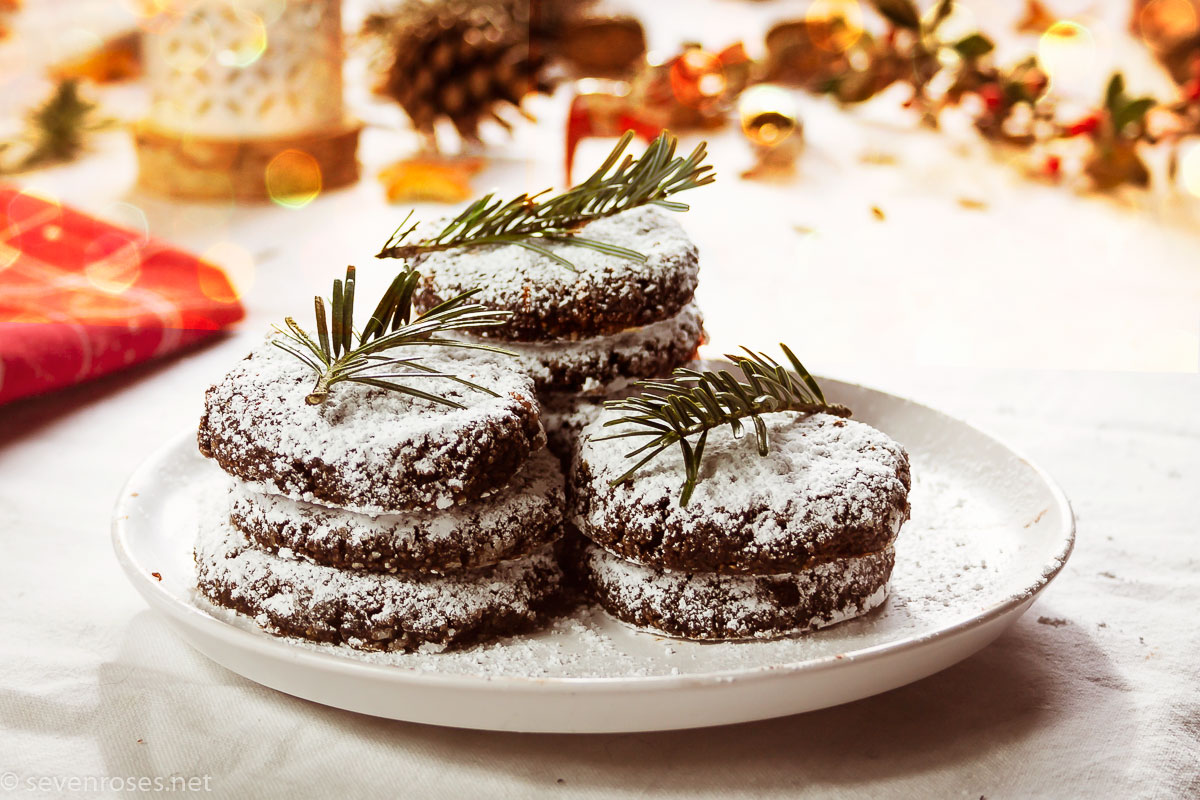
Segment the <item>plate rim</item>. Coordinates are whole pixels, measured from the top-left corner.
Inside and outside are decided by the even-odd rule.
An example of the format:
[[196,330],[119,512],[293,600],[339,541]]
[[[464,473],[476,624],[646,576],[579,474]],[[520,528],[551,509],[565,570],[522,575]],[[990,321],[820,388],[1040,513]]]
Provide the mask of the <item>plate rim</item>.
[[826,388],[837,385],[871,393],[945,417],[998,445],[1029,467],[1046,488],[1064,520],[1058,536],[1063,543],[1032,585],[959,622],[922,634],[814,659],[709,672],[672,675],[586,677],[450,674],[376,662],[308,648],[265,631],[252,631],[227,623],[164,587],[135,558],[127,542],[129,506],[137,503],[131,489],[145,479],[146,473],[195,432],[190,427],[169,438],[144,457],[123,484],[113,508],[110,536],[115,555],[130,582],[149,602],[177,622],[197,628],[236,647],[269,658],[325,670],[334,670],[351,677],[371,678],[432,687],[482,690],[531,689],[548,692],[656,691],[726,684],[731,680],[746,683],[819,672],[905,654],[933,641],[953,638],[1003,618],[1038,596],[1063,570],[1073,551],[1076,538],[1076,519],[1070,500],[1054,478],[1041,466],[1000,437],[983,428],[929,405],[858,383],[830,378],[820,378]]

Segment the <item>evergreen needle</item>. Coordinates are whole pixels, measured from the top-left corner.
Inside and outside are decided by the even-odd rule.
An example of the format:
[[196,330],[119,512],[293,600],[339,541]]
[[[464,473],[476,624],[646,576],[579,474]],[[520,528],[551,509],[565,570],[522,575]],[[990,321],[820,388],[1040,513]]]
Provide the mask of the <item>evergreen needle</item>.
[[703,142],[687,157],[675,156],[677,138],[667,132],[661,133],[638,159],[623,155],[634,134],[627,132],[602,164],[591,176],[570,190],[541,201],[549,190],[534,195],[524,194],[505,202],[489,194],[475,201],[435,235],[405,244],[417,227],[410,213],[387,241],[376,257],[410,259],[432,252],[494,244],[512,244],[531,249],[572,270],[572,263],[546,248],[547,243],[565,243],[632,260],[645,261],[647,256],[631,249],[579,236],[578,231],[587,223],[643,205],[655,204],[674,211],[686,211],[688,205],[666,199],[674,194],[711,183],[715,178],[711,165],[702,164],[707,154]]
[[361,333],[355,333],[353,319],[356,277],[354,266],[348,266],[344,280],[334,280],[329,315],[323,298],[314,298],[316,341],[291,317],[286,317],[284,327],[275,329],[284,339],[272,341],[275,346],[299,359],[316,372],[316,381],[305,402],[314,405],[324,402],[333,386],[342,382],[353,382],[399,392],[457,408],[463,407],[449,398],[399,382],[414,378],[444,378],[489,394],[495,394],[493,390],[420,363],[417,356],[393,354],[394,348],[417,346],[441,346],[484,350],[512,356],[500,348],[442,336],[447,332],[500,325],[508,318],[509,312],[491,310],[470,300],[477,290],[462,293],[413,319],[411,298],[420,274],[408,267],[396,277],[384,294]]
[[[764,457],[769,451],[768,431],[762,415],[775,412],[826,413],[848,418],[851,412],[845,406],[828,403],[816,381],[786,345],[780,344],[792,369],[782,366],[768,356],[742,348],[745,354],[726,354],[742,374],[743,382],[728,371],[699,371],[685,368],[675,369],[671,378],[638,382],[641,394],[605,403],[607,408],[625,412],[622,416],[607,421],[604,427],[627,426],[621,432],[594,438],[601,440],[645,437],[640,446],[626,454],[627,458],[641,457],[629,470],[610,482],[614,486],[632,479],[641,468],[673,445],[679,446],[684,461],[685,475],[679,505],[687,506],[699,480],[699,472],[709,431],[729,424],[734,437],[740,437],[744,430],[743,421],[749,420],[754,427],[757,450]],[[694,445],[688,437],[697,437]]]

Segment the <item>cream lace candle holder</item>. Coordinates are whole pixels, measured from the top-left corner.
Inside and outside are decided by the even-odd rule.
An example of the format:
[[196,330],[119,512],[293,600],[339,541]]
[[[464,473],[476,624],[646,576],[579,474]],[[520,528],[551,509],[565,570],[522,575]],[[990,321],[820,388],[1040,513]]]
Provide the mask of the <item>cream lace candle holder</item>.
[[197,199],[283,199],[308,196],[358,180],[356,153],[360,124],[346,115],[343,102],[341,0],[168,0],[144,39],[145,63],[151,90],[151,107],[136,131],[140,185],[174,197]]

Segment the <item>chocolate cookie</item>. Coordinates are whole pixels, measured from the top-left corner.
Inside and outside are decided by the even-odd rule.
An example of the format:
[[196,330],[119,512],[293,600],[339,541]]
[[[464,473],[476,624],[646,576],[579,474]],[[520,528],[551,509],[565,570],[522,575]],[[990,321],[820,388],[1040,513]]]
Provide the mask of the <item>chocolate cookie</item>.
[[644,263],[565,243],[545,243],[546,248],[572,262],[576,271],[519,245],[498,245],[431,253],[416,261],[423,275],[415,296],[415,306],[424,311],[466,290],[481,288],[472,300],[488,307],[513,313],[508,324],[489,330],[486,336],[518,341],[540,341],[601,336],[660,321],[676,315],[691,301],[697,284],[698,252],[671,214],[646,205],[592,222],[578,231],[578,236],[626,247],[648,256]]
[[880,552],[892,542],[909,514],[910,469],[907,455],[901,446],[871,426],[825,414],[803,415],[787,412],[764,415],[771,450],[767,456],[759,456],[752,431],[739,439],[726,427],[710,432],[704,452],[700,480],[688,506],[678,504],[685,469],[678,448],[672,447],[642,468],[630,481],[614,486],[609,484],[635,463],[625,455],[639,445],[642,439],[596,440],[624,429],[601,426],[616,413],[608,410],[583,430],[569,479],[574,523],[584,535],[621,557],[659,569],[728,573],[772,574],[802,570],[816,561]]
[[441,576],[406,573],[387,575],[342,570],[305,561],[285,551],[273,555],[252,547],[241,532],[222,520],[202,528],[194,551],[199,590],[214,603],[245,613],[270,632],[321,642],[345,644],[362,650],[435,650],[465,646],[533,628],[557,607],[563,576],[550,546],[523,558],[474,571]]
[[894,550],[889,546],[877,553],[823,562],[800,572],[775,575],[728,575],[660,570],[625,561],[588,542],[579,549],[575,566],[587,594],[613,616],[632,625],[668,635],[694,639],[718,640],[778,637],[832,625],[863,614],[884,603],[888,583],[894,562]]
[[603,399],[586,397],[569,394],[548,393],[542,395],[542,421],[547,437],[547,449],[558,457],[564,468],[569,470],[579,438],[580,432],[603,411]]
[[375,514],[417,509],[443,509],[474,500],[506,483],[545,442],[532,381],[502,357],[473,350],[429,347],[417,352],[422,364],[472,381],[496,392],[496,396],[441,378],[412,378],[421,389],[443,395],[465,406],[459,409],[392,391],[354,383],[338,384],[324,403],[310,406],[304,401],[313,384],[313,371],[296,358],[265,343],[208,390],[198,434],[199,449],[232,475],[289,498]]
[[546,392],[574,393],[592,396],[602,396],[611,393],[614,382],[626,384],[629,380],[662,376],[696,357],[697,348],[705,341],[702,316],[695,304],[688,304],[680,312],[664,320],[610,335],[552,342],[505,342],[501,346],[517,355],[516,363],[533,378],[539,394]]
[[444,573],[478,568],[537,550],[556,539],[561,529],[564,505],[563,478],[556,458],[545,448],[534,455],[507,486],[475,502],[443,511],[418,511],[374,517],[293,500],[275,494],[264,494],[239,483],[232,488],[230,519],[257,546],[275,553],[283,549],[304,555],[319,564],[346,569],[388,573],[415,570]]

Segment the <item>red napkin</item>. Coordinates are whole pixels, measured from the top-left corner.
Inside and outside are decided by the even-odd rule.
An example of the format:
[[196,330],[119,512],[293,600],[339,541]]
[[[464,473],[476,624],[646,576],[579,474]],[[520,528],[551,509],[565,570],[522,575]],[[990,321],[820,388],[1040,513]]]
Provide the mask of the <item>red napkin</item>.
[[98,220],[38,196],[9,187],[0,187],[0,403],[75,384],[178,350],[213,335],[244,317],[244,311],[224,273],[217,267],[160,242]]

